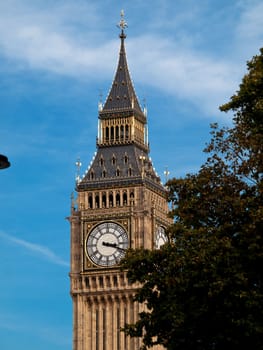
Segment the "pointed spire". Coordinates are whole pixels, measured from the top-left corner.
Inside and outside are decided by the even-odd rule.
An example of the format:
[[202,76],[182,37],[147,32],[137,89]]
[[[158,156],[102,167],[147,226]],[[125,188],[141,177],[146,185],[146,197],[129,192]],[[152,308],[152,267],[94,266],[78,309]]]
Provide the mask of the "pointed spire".
[[119,60],[117,68],[113,82],[109,93],[101,113],[111,113],[117,111],[124,111],[131,110],[135,111],[141,115],[144,115],[141,108],[133,86],[128,67],[125,49],[124,41],[126,37],[125,31],[124,31],[127,26],[127,24],[124,18],[124,13],[122,9],[121,14],[121,19],[118,25],[118,27],[122,30],[119,36],[121,40],[119,55]]

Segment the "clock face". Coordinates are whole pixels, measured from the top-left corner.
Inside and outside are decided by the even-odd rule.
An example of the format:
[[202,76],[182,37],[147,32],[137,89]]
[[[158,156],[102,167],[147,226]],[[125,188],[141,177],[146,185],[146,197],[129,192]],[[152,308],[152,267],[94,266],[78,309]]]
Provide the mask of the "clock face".
[[163,227],[161,226],[159,226],[156,231],[156,235],[155,244],[156,249],[160,249],[160,247],[168,241],[168,238]]
[[98,225],[91,231],[87,238],[86,243],[86,252],[90,260],[97,265],[102,266],[112,266],[118,264],[122,257],[124,257],[126,249],[128,248],[128,237],[127,233],[123,227],[113,222],[106,222]]

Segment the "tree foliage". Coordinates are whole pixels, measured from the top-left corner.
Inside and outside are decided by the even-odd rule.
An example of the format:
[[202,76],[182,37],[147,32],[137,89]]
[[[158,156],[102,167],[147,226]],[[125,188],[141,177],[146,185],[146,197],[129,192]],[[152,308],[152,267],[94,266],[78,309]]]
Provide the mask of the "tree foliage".
[[136,300],[146,305],[145,311],[141,313],[138,322],[132,325],[126,325],[125,332],[130,335],[143,338],[144,350],[155,344],[161,344],[169,350],[206,350],[250,348],[263,349],[263,290],[262,286],[263,232],[263,52],[261,48],[260,53],[247,63],[248,72],[244,77],[236,94],[220,108],[223,112],[234,111],[233,127],[219,128],[217,124],[212,125],[210,143],[206,146],[207,160],[197,174],[190,174],[183,178],[170,180],[167,184],[169,191],[169,199],[173,205],[171,214],[174,218],[174,223],[168,230],[170,241],[158,250],[150,251],[141,249],[128,251],[122,265],[128,272],[128,276],[132,282],[140,282],[142,287],[137,291]]

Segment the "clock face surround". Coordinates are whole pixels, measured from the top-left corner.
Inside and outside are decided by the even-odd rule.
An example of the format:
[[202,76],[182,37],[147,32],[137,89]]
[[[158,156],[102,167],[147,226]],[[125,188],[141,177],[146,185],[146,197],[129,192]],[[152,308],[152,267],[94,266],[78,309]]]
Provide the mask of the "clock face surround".
[[86,253],[91,262],[99,266],[103,266],[108,267],[118,264],[120,260],[124,257],[126,249],[128,248],[128,235],[125,229],[120,225],[114,222],[104,222],[99,224],[92,229],[88,236],[86,240]]
[[159,226],[156,231],[155,246],[156,249],[161,249],[159,248],[163,245],[167,242],[168,242],[168,238],[166,234],[165,233],[165,229],[161,226]]

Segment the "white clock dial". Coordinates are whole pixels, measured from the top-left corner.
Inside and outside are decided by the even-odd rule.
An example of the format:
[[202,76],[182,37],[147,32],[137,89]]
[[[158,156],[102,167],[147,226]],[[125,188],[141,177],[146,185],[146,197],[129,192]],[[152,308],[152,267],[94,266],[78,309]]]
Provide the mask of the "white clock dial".
[[156,249],[160,249],[160,247],[168,241],[168,238],[163,227],[161,226],[159,226],[156,231],[155,244]]
[[91,231],[87,238],[86,243],[86,252],[90,260],[97,265],[102,266],[112,266],[118,264],[121,259],[125,254],[126,249],[128,248],[128,237],[127,233],[123,227],[116,223],[112,222],[106,222],[98,225]]

